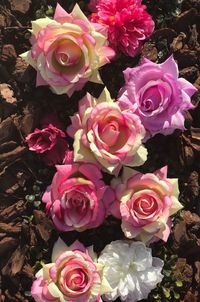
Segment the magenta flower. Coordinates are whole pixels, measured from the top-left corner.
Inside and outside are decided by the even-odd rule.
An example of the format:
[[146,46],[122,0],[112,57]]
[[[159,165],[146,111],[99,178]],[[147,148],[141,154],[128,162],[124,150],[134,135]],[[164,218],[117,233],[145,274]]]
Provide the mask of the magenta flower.
[[41,130],[36,128],[33,133],[31,133],[26,137],[26,141],[30,150],[42,155],[42,157],[46,164],[51,165],[62,162],[63,159],[65,155],[65,153],[68,148],[68,144],[64,138],[66,137],[65,133],[61,130],[51,124],[48,125],[48,126],[42,129]]
[[[108,26],[108,39],[111,47],[117,52],[121,51],[126,55],[133,57],[139,52],[142,45],[143,41],[151,35],[154,29],[154,23],[151,16],[146,12],[146,6],[142,5],[140,0],[98,0],[96,7],[97,12],[93,13],[91,16],[91,21],[100,23]],[[94,0],[91,4],[93,12],[95,2]]]
[[113,192],[102,180],[102,175],[98,168],[94,164],[75,163],[71,164],[61,165],[57,166],[57,171],[53,179],[52,183],[47,189],[43,196],[43,200],[46,204],[46,208],[50,215],[57,229],[61,231],[73,231],[71,230],[83,231],[90,228],[94,228],[103,223],[107,213],[107,209],[114,198]]
[[157,133],[170,134],[176,129],[184,130],[185,112],[194,107],[191,102],[191,97],[197,90],[192,84],[183,78],[178,78],[178,66],[171,55],[163,64],[157,64],[145,59],[142,62],[140,66],[133,68],[128,68],[124,71],[125,85],[121,90],[119,100],[131,108],[140,118],[147,132],[146,138]]

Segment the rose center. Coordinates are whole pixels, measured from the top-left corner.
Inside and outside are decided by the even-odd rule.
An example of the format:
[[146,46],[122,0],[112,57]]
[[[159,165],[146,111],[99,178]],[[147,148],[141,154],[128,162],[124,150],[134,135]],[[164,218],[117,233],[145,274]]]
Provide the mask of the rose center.
[[74,291],[76,291],[85,288],[86,284],[87,286],[88,279],[86,273],[80,269],[76,269],[69,272],[65,275],[65,282],[67,287]]
[[66,54],[62,53],[61,52],[59,59],[62,61],[60,62],[66,63],[68,60],[68,56]]
[[136,216],[140,217],[145,216],[145,217],[153,214],[157,211],[158,207],[158,205],[156,200],[154,196],[147,195],[139,197],[133,201],[132,202],[132,209],[134,212]]
[[141,99],[140,104],[142,111],[146,112],[150,112],[156,110],[159,106],[161,102],[161,98],[162,99],[158,88],[157,86],[153,86],[148,89],[141,95]]
[[104,143],[105,143],[110,147],[114,145],[117,141],[120,133],[119,130],[119,126],[117,122],[115,121],[111,121],[107,123],[107,124],[100,127],[100,132],[99,130],[100,137]]
[[91,285],[90,273],[89,273],[87,265],[83,265],[82,260],[78,258],[71,258],[70,260],[65,263],[63,267],[60,271],[60,275],[58,277],[58,283],[57,283],[59,288],[66,297],[71,297],[70,301],[76,301],[75,298],[82,294],[87,292]]
[[80,60],[82,53],[82,52],[80,48],[77,44],[71,41],[66,39],[66,40],[60,42],[57,47],[55,51],[55,57],[57,62],[62,66],[69,66],[77,64]]
[[82,194],[78,192],[74,192],[74,193],[69,194],[69,196],[65,196],[65,200],[67,208],[72,209],[79,213],[83,213],[87,211],[89,203],[89,200],[86,194]]
[[153,109],[153,103],[151,99],[147,99],[142,102],[142,107],[144,111],[152,111]]

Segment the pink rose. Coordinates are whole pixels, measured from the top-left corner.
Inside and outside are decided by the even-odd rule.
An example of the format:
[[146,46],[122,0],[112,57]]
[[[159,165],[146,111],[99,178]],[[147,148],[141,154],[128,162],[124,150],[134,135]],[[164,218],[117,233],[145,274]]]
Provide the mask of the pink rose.
[[141,4],[142,0],[90,0],[90,8],[92,12],[94,12],[91,16],[91,20],[98,23],[108,27],[108,39],[111,47],[117,52],[121,52],[129,56],[133,57],[138,54],[145,39],[149,37],[152,33],[154,29],[154,22],[151,17],[146,10],[146,6]]
[[74,91],[82,89],[86,82],[91,81],[97,83],[102,83],[98,71],[99,68],[109,62],[110,60],[115,54],[113,50],[107,46],[107,34],[99,33],[94,26],[83,13],[77,3],[72,11],[69,15],[58,3],[53,20],[47,17],[32,22],[32,36],[31,40],[32,48],[31,50],[21,55],[31,66],[37,70],[37,78],[36,85],[50,85],[53,92],[57,94],[67,93],[70,97]]
[[87,94],[79,103],[79,112],[72,117],[71,116],[72,125],[68,127],[67,131],[70,136],[74,138],[74,155],[75,161],[91,162],[97,164],[110,173],[118,175],[122,165],[137,166],[143,164],[147,156],[147,152],[142,143],[145,133],[144,129],[139,118],[124,106],[112,100],[107,89],[104,89],[98,100]]
[[102,179],[102,175],[98,168],[94,164],[76,163],[57,166],[57,171],[53,179],[52,183],[47,189],[43,196],[43,200],[46,204],[46,207],[57,229],[61,231],[73,231],[71,230],[83,231],[90,228],[94,228],[102,224],[107,213],[107,208],[114,198],[112,190],[107,186],[105,184]]
[[179,191],[178,188],[178,179],[167,179],[167,167],[165,167],[153,173],[143,174],[125,167],[122,178],[114,179],[111,186],[116,189],[116,201],[111,206],[110,211],[115,216],[122,219],[122,230],[128,238],[136,238],[142,241],[152,241],[160,239],[167,241],[170,231],[171,221],[170,216],[172,215],[182,208],[182,206],[178,200]]
[[50,123],[46,128],[41,129],[41,130],[36,128],[33,133],[31,133],[26,137],[26,141],[30,150],[42,155],[42,157],[46,164],[51,165],[62,162],[63,159],[65,155],[65,153],[68,148],[68,144],[66,140],[64,138],[66,137],[65,133]]
[[148,136],[158,133],[162,133],[166,135],[171,133],[176,129],[180,129],[184,130],[185,111],[193,108],[190,97],[198,90],[193,85],[183,78],[178,78],[178,66],[171,55],[163,64],[156,64],[146,59],[145,58],[140,66],[133,68],[128,68],[124,71],[125,85],[121,92],[120,100],[130,106],[135,113],[139,116],[146,130]]
[[101,302],[100,295],[110,290],[110,288],[106,281],[102,276],[103,265],[96,265],[96,256],[91,248],[88,250],[78,241],[74,242],[70,247],[66,246],[64,242],[59,238],[54,246],[52,256],[52,263],[46,264],[43,267],[36,275],[37,279],[33,283],[31,290],[32,295],[36,302],[89,302]]

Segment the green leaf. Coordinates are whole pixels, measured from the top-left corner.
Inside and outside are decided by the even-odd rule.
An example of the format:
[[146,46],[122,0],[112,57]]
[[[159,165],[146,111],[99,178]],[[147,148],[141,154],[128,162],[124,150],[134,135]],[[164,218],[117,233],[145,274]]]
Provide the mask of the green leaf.
[[177,280],[175,283],[177,287],[182,287],[183,286],[183,282],[181,280]]
[[170,298],[171,296],[170,290],[171,289],[162,287],[163,293],[166,298]]

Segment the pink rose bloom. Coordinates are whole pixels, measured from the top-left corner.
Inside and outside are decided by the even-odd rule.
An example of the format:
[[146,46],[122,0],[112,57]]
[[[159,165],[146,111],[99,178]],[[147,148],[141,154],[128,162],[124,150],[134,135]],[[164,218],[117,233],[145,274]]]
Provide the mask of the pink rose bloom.
[[102,179],[102,175],[98,168],[95,165],[87,163],[73,163],[56,166],[57,170],[56,174],[54,176],[52,183],[47,189],[43,196],[42,200],[46,203],[46,207],[57,229],[61,231],[73,231],[71,230],[83,231],[87,229],[94,228],[102,224],[107,213],[107,208],[114,199],[114,194],[110,187],[105,184]]
[[64,137],[66,137],[65,133],[52,124],[49,124],[48,126],[42,129],[41,130],[36,128],[33,133],[30,133],[25,139],[28,145],[29,149],[30,150],[42,155],[42,157],[46,164],[50,165],[54,165],[56,163],[62,162],[63,159],[65,155],[65,153],[68,148],[68,144]]
[[121,91],[119,100],[120,100],[130,106],[135,113],[139,116],[147,132],[147,138],[158,133],[162,133],[165,135],[171,134],[176,129],[184,130],[185,111],[194,107],[191,102],[191,97],[197,90],[192,84],[183,78],[178,78],[178,66],[171,55],[163,64],[157,64],[152,62],[145,58],[140,66],[133,68],[128,68],[124,71],[125,85]]
[[139,166],[145,162],[147,155],[147,151],[142,144],[142,141],[145,135],[144,129],[139,118],[124,106],[112,100],[106,87],[98,99],[93,98],[89,93],[79,102],[79,112],[72,117],[71,116],[72,125],[68,127],[67,131],[70,136],[74,138],[74,159],[75,161],[91,162],[97,164],[109,173],[117,175],[123,165],[134,166]]
[[[97,0],[96,8],[97,12],[93,13],[91,16],[91,21],[100,23],[108,26],[108,39],[111,47],[117,52],[122,52],[126,55],[133,57],[138,54],[145,39],[149,37],[152,33],[154,29],[154,23],[151,16],[146,12],[146,6],[141,4],[142,0]],[[96,2],[92,0],[90,5],[92,6],[93,11],[95,11],[94,5],[92,5]]]
[[31,50],[21,55],[26,61],[30,65],[37,70],[37,78],[36,85],[50,85],[53,92],[57,94],[67,93],[70,97],[74,91],[82,89],[86,82],[91,81],[97,83],[102,83],[98,71],[99,68],[109,62],[110,60],[115,54],[113,50],[107,46],[107,34],[99,33],[94,26],[83,13],[77,3],[72,11],[69,15],[58,3],[53,20],[47,17],[36,20],[32,22],[32,36],[31,40],[32,48]]
[[161,239],[167,242],[170,232],[170,227],[172,223],[170,217],[172,215],[182,208],[182,206],[178,200],[179,191],[178,188],[178,179],[167,179],[167,167],[165,167],[152,173],[143,174],[128,168],[124,169],[122,177],[117,179],[113,179],[112,186],[116,191],[116,200],[111,206],[110,211],[115,216],[122,219],[122,230],[127,238],[136,238],[141,241],[148,242]]
[[32,283],[31,293],[36,302],[100,302],[101,300],[100,295],[105,293],[111,290],[106,279],[102,277],[103,265],[96,264],[97,260],[92,248],[86,249],[80,242],[76,241],[69,247],[59,238],[54,246],[52,256],[52,263],[46,264],[43,267],[36,275],[37,279]]

